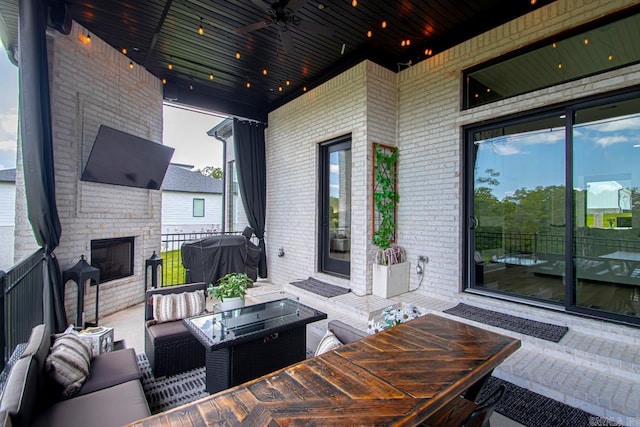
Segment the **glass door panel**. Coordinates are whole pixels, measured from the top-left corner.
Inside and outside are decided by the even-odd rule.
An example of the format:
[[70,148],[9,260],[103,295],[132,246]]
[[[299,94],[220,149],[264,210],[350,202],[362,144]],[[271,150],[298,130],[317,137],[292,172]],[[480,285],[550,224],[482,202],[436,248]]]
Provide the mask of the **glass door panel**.
[[321,211],[319,216],[321,233],[319,246],[320,254],[320,271],[346,276],[350,275],[351,231],[351,139],[321,146],[321,199],[319,204]]
[[487,129],[473,133],[474,164],[473,169],[473,215],[469,224],[473,264],[470,273],[472,287],[490,289],[494,291],[558,303],[564,302],[565,296],[564,284],[566,219],[565,194],[566,165],[565,156],[565,119],[559,113],[538,120]]
[[576,111],[574,116],[573,137],[574,242],[574,283],[577,306],[631,316],[640,316],[640,194],[640,99],[633,99]]

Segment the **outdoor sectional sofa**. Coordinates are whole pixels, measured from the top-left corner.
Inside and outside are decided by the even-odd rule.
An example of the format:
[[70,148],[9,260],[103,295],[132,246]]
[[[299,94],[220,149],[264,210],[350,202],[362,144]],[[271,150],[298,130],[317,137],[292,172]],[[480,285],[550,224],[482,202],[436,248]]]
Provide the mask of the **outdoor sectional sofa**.
[[65,398],[49,375],[45,370],[45,363],[52,341],[48,329],[44,324],[34,327],[26,347],[20,357],[12,366],[7,379],[4,391],[0,399],[0,425],[10,425],[14,427],[40,426],[63,427],[85,426],[100,427],[120,426],[151,415],[140,380],[141,376],[134,349],[124,349],[98,355],[92,358],[88,378],[73,397]]

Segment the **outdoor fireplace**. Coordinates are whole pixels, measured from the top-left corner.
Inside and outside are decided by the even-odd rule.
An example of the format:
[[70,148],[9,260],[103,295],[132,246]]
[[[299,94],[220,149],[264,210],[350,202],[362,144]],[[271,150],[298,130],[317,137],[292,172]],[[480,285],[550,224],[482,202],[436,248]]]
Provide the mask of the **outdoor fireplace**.
[[134,251],[134,237],[93,240],[91,242],[91,265],[100,269],[100,283],[133,275]]

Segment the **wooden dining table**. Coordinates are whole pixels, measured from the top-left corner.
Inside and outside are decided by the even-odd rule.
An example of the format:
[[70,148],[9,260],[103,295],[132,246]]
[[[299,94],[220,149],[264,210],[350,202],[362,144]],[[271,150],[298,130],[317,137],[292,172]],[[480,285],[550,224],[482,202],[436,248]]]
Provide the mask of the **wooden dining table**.
[[434,314],[430,314],[388,329],[321,355],[311,358],[251,381],[179,407],[135,422],[131,426],[157,427],[162,426],[201,426],[222,425],[271,426],[322,425],[340,426],[353,425],[416,425],[437,416],[438,412],[465,393],[468,399],[473,400],[486,379],[499,364],[520,347],[519,340]]

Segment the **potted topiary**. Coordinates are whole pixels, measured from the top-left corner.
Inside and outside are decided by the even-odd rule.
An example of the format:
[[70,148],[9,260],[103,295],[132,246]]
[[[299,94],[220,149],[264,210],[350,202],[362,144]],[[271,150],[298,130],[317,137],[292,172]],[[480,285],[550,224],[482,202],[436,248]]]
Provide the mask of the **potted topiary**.
[[404,293],[409,291],[410,265],[406,260],[406,254],[404,248],[394,244],[396,227],[396,205],[399,200],[399,195],[396,189],[396,172],[398,151],[397,147],[386,146],[379,144],[374,144],[373,148],[374,156],[374,181],[373,202],[375,211],[378,216],[377,228],[373,234],[372,242],[379,247],[375,257],[375,262],[373,266],[372,291],[374,295],[387,298]]
[[223,311],[244,307],[244,299],[247,288],[253,285],[252,279],[246,273],[228,273],[217,281],[217,286],[209,285],[208,289],[208,293],[211,298],[216,298],[220,303],[220,309]]

